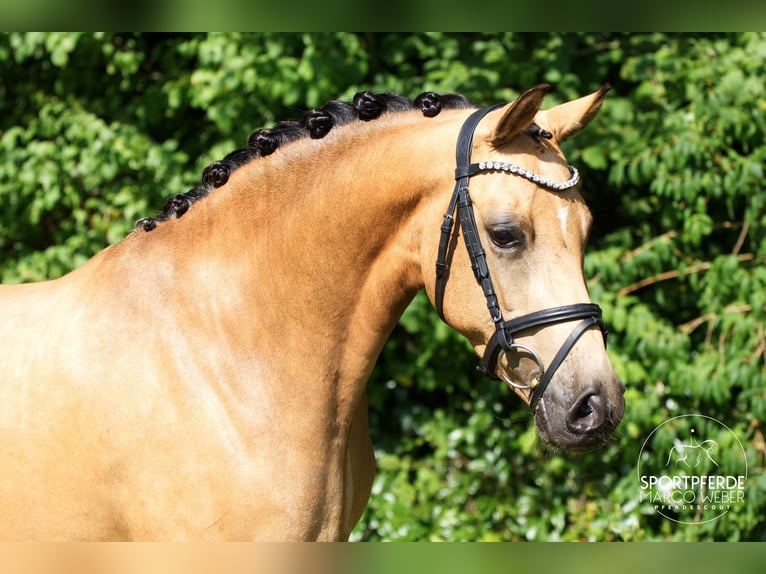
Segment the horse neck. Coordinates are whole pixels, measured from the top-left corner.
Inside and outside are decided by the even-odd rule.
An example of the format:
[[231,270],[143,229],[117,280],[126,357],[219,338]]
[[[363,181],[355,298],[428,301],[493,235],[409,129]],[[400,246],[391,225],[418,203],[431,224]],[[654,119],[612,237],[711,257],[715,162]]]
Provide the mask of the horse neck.
[[[459,120],[427,119],[413,115],[377,126],[357,124],[335,130],[324,141],[302,140],[236,170],[227,184],[193,207],[182,219],[165,223],[143,237],[150,242],[167,228],[168,244],[173,252],[187,251],[189,280],[183,281],[187,295],[202,288],[205,297],[228,297],[238,302],[233,313],[246,319],[240,330],[263,356],[271,356],[281,370],[291,370],[298,361],[301,370],[329,380],[350,377],[365,381],[385,340],[408,303],[423,284],[420,254],[421,234],[425,221],[438,227],[440,218],[429,219],[438,211],[443,211],[451,183],[452,144]],[[434,200],[439,199],[439,208],[434,212]],[[170,234],[173,225],[179,232]]]

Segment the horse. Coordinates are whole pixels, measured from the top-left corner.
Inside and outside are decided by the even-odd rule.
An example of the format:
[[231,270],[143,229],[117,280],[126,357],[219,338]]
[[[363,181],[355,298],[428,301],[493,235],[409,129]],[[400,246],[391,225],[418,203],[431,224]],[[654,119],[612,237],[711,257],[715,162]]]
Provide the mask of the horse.
[[[719,466],[713,455],[717,454],[718,446],[717,442],[711,439],[706,439],[697,444],[690,443],[686,444],[678,442],[672,446],[669,452],[666,467],[670,466],[670,463],[674,461],[676,469],[682,465],[690,469],[700,466],[707,459],[708,463],[712,463],[715,467]],[[674,454],[676,455],[674,460]]]
[[359,93],[351,104],[333,100],[303,116],[254,133],[246,146],[205,169],[200,187],[171,197],[160,214],[137,221],[135,230],[67,275],[49,281],[0,287],[0,538],[11,540],[346,540],[361,516],[371,492],[376,465],[368,428],[367,381],[382,347],[408,304],[423,288],[445,321],[470,341],[488,376],[501,379],[531,407],[539,438],[556,448],[581,452],[605,445],[624,413],[624,388],[608,360],[601,310],[589,300],[581,263],[592,218],[580,192],[579,174],[564,158],[559,144],[577,134],[594,118],[609,88],[541,110],[548,85],[537,85],[510,102],[480,109],[463,96],[427,93],[412,101],[396,94]]

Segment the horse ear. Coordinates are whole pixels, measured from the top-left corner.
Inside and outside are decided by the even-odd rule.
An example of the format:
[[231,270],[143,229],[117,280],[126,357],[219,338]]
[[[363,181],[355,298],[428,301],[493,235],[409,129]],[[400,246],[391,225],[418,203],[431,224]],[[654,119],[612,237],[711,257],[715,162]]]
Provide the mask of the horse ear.
[[537,120],[544,128],[551,132],[558,142],[562,142],[579,134],[596,115],[607,93],[611,88],[610,84],[605,84],[597,91],[589,95],[559,105],[540,113]]
[[516,100],[510,104],[488,140],[493,147],[498,148],[508,143],[519,133],[531,124],[541,105],[543,98],[550,88],[549,84],[540,84],[527,90]]

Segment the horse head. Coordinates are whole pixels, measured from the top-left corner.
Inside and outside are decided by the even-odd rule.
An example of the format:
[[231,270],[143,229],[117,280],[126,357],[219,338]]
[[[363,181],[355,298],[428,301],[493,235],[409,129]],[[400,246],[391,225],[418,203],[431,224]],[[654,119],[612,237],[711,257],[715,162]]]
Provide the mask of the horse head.
[[[599,308],[590,302],[583,274],[584,250],[593,218],[579,191],[579,175],[562,154],[560,143],[578,134],[595,116],[609,87],[541,112],[540,107],[548,86],[542,85],[530,89],[509,105],[481,110],[466,121],[458,138],[456,186],[439,235],[430,236],[424,258],[429,296],[444,319],[469,340],[483,361],[483,370],[489,376],[503,379],[533,410],[539,437],[549,445],[575,451],[595,449],[606,442],[624,414],[623,386],[611,366],[605,349],[606,331]],[[453,218],[461,222],[452,231]]]

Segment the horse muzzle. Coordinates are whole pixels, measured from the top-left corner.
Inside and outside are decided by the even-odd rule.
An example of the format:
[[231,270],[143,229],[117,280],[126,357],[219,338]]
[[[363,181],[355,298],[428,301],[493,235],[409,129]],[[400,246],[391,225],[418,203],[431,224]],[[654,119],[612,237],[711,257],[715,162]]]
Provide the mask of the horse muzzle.
[[625,412],[624,385],[615,377],[604,381],[587,383],[573,394],[550,392],[540,401],[535,413],[535,421],[540,439],[551,446],[573,452],[585,452],[601,448],[609,441]]

